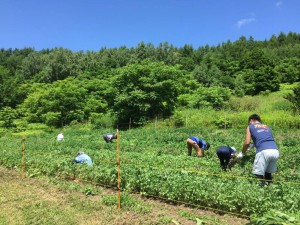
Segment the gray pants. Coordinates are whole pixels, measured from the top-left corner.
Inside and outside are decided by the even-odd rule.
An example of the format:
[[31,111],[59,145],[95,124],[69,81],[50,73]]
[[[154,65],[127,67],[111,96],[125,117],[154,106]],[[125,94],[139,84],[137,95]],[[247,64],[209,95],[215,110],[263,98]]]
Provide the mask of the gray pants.
[[265,175],[265,173],[273,173],[275,172],[277,168],[276,164],[279,157],[279,151],[276,149],[266,149],[256,154],[253,167],[253,174],[258,175]]

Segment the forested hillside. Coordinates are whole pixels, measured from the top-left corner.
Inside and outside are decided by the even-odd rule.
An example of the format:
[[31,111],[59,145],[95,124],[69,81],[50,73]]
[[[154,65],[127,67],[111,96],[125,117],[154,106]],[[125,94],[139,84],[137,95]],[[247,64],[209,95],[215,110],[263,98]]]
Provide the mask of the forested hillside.
[[[265,94],[279,90],[280,84],[287,83],[291,84],[300,81],[300,34],[291,32],[287,34],[273,35],[270,39],[263,41],[256,41],[251,37],[247,38],[243,36],[234,42],[228,41],[215,46],[205,46],[195,49],[190,45],[176,47],[167,42],[156,45],[141,42],[136,48],[129,48],[125,46],[118,48],[104,48],[96,52],[73,52],[65,48],[46,49],[38,51],[32,48],[16,49],[0,49],[0,126],[7,128],[16,126],[15,120],[22,121],[23,126],[29,123],[42,123],[54,127],[60,127],[73,123],[89,122],[96,126],[100,124],[115,125],[130,121],[139,126],[154,118],[167,118],[172,115],[180,108],[198,109],[207,107],[219,110],[224,108],[229,99],[233,96],[239,96]],[[293,104],[295,110],[299,109],[298,86],[291,95],[287,97]]]

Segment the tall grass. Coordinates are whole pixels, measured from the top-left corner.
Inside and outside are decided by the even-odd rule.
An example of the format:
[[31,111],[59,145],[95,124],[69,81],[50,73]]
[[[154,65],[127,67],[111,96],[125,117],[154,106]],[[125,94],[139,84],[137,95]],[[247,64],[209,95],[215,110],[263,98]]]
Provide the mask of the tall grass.
[[[292,106],[290,102],[284,98],[291,90],[292,86],[284,85],[281,91],[276,92],[265,95],[238,97],[232,97],[225,108],[222,110],[215,110],[211,108],[191,109],[182,109],[176,112],[176,116],[166,120],[155,121],[155,127],[176,127],[176,124],[181,124],[182,127],[189,127],[208,128],[206,127],[215,128],[244,128],[248,125],[247,122],[249,116],[254,113],[259,114],[264,122],[273,128],[289,129],[292,128],[300,128],[300,117],[292,112]],[[152,122],[151,124],[147,126],[153,126]]]

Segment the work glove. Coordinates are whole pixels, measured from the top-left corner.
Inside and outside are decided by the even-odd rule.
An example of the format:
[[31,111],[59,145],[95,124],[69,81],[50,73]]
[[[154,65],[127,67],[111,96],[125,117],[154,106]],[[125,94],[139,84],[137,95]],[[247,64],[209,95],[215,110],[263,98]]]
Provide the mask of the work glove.
[[237,156],[238,160],[239,159],[243,158],[244,154],[243,156],[243,152],[240,152]]
[[255,147],[254,144],[250,144],[248,148],[248,150],[249,150]]

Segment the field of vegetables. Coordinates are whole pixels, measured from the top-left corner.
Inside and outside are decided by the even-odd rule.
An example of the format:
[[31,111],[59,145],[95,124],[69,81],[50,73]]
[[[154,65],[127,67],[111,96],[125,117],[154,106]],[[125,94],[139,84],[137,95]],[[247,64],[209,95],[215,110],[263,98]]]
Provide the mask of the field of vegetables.
[[[254,179],[251,173],[254,156],[254,151],[249,152],[230,172],[224,172],[219,168],[219,164],[215,151],[218,146],[225,145],[234,146],[239,150],[242,146],[245,130],[239,128],[225,129],[188,127],[176,128],[163,128],[150,127],[120,131],[121,169],[121,190],[156,197],[181,203],[185,203],[225,213],[229,212],[243,216],[263,215],[271,209],[293,214],[300,211],[300,173],[299,169],[300,159],[299,153],[300,145],[300,131],[296,129],[273,129],[274,135],[280,148],[280,159],[278,163],[278,170],[274,177],[274,184],[269,187],[260,188],[258,180]],[[56,135],[61,131],[46,130],[27,131],[25,146],[25,169],[27,177],[50,176],[59,177],[63,179],[80,179],[113,188],[117,187],[116,143],[107,143],[102,139],[102,134],[116,131],[107,129],[97,130],[91,130],[86,127],[76,127],[64,128],[65,141],[56,142]],[[22,133],[8,134],[2,134],[0,141],[0,165],[21,170],[22,148]],[[210,142],[211,146],[210,150],[205,152],[205,158],[197,158],[194,151],[192,157],[187,156],[185,139],[191,135],[197,135]],[[80,149],[92,157],[94,166],[85,166],[72,163],[74,157]]]

